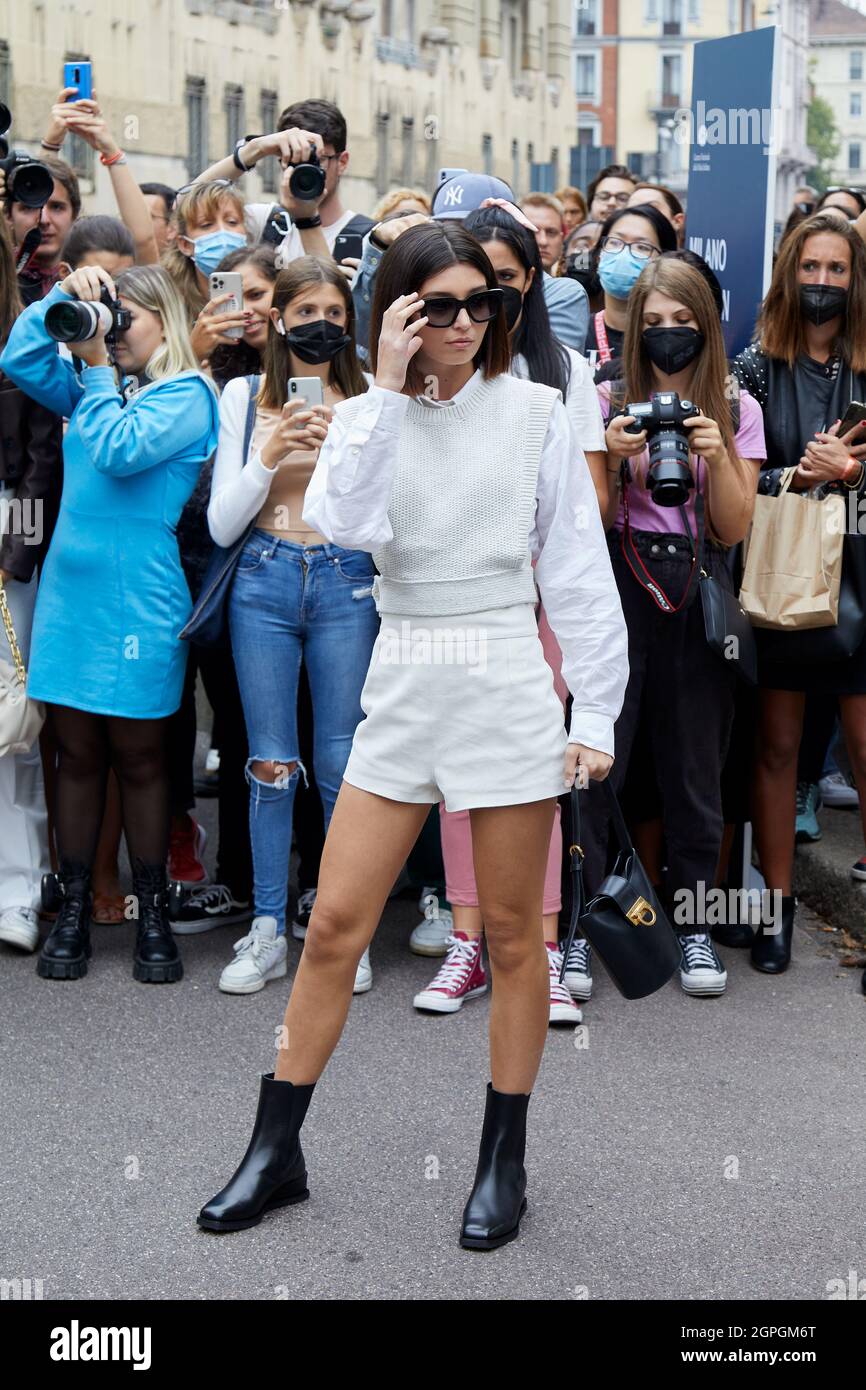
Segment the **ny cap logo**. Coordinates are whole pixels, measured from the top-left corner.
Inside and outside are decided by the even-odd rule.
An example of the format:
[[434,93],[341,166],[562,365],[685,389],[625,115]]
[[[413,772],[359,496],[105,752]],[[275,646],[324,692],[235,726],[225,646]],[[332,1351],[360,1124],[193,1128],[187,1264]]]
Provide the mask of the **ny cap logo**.
[[452,184],[447,190],[442,201],[444,205],[461,205],[464,194],[464,185]]

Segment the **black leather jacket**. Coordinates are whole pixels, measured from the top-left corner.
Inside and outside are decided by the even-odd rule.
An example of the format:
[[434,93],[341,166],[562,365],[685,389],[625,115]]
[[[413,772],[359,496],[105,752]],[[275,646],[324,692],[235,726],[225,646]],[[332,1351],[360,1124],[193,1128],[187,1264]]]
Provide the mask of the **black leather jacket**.
[[28,582],[45,555],[57,519],[63,475],[61,418],[29,398],[0,371],[0,480],[15,489],[15,496],[22,505],[23,522],[40,537],[38,541],[14,528],[0,540],[0,568],[21,581]]

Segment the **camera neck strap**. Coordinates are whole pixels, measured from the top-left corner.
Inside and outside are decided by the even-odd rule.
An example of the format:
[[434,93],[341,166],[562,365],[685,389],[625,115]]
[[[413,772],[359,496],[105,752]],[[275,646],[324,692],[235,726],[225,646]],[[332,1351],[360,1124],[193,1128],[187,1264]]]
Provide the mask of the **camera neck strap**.
[[628,463],[623,459],[621,471],[624,522],[621,537],[621,549],[627,564],[634,578],[650,596],[661,611],[668,614],[674,614],[684,610],[693,600],[701,570],[704,539],[704,508],[703,497],[700,491],[696,491],[695,506],[697,541],[693,539],[687,511],[685,505],[680,505],[679,510],[692,552],[690,573],[686,587],[678,603],[674,604],[661,585],[652,575],[635,547],[630,525],[628,501]]

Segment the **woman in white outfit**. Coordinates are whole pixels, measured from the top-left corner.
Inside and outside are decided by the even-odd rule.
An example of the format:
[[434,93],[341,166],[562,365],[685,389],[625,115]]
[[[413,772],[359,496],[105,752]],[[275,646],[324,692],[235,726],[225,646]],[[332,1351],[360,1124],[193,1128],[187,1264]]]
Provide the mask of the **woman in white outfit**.
[[[511,376],[505,316],[493,266],[476,240],[457,224],[433,221],[404,232],[382,259],[371,320],[370,353],[376,381],[367,393],[338,405],[306,496],[304,519],[334,543],[371,551],[379,573],[373,588],[382,622],[361,700],[366,717],[358,727],[324,848],[318,894],[286,1016],[275,1074],[263,1076],[255,1128],[246,1155],[229,1184],[198,1214],[201,1227],[222,1232],[256,1225],[267,1211],[309,1196],[299,1133],[312,1092],[343,1031],[359,959],[375,932],[389,892],[434,802],[471,811],[476,876],[495,986],[490,1014],[491,1071],[475,1185],[464,1212],[461,1245],[488,1250],[515,1238],[526,1203],[524,1157],[527,1105],[544,1047],[548,1021],[548,966],[541,923],[543,879],[556,799],[579,775],[603,779],[612,764],[613,730],[628,676],[626,634],[589,470],[575,467],[569,423],[557,391]],[[570,736],[538,636],[535,579],[563,654],[563,672],[574,697]]]
[[[38,570],[59,498],[62,476],[62,420],[33,401],[0,372],[0,574],[18,646],[27,667]],[[39,740],[26,753],[0,755],[0,941],[25,951],[34,951],[39,938],[38,912],[42,874],[50,871],[47,835],[47,819]],[[1,349],[21,308],[10,242],[5,227],[0,228],[0,345]],[[0,621],[0,662],[12,667],[13,661],[4,624]]]

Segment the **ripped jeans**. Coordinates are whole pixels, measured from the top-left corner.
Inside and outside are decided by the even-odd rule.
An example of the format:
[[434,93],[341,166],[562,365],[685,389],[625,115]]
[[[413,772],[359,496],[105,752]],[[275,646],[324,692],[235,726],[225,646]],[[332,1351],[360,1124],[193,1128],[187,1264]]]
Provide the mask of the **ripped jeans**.
[[[275,917],[280,934],[285,931],[294,796],[299,776],[307,776],[299,757],[297,721],[298,683],[302,658],[306,666],[313,707],[315,776],[322,799],[326,832],[358,725],[363,715],[360,698],[380,622],[371,592],[375,571],[370,554],[327,544],[304,547],[255,528],[237,564],[228,605],[229,629],[249,741],[250,828],[254,871],[255,915]],[[274,783],[254,777],[251,765],[267,760],[277,764]]]

